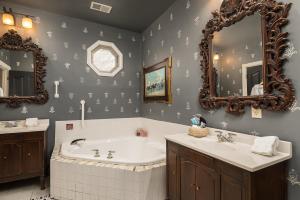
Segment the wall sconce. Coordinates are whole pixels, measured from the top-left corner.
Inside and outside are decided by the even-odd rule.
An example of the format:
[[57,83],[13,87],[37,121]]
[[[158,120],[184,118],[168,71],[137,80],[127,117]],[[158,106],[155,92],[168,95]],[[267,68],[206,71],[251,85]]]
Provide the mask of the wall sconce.
[[22,25],[24,28],[31,29],[33,27],[33,23],[31,18],[27,16],[24,16],[22,19]]
[[31,29],[33,26],[33,22],[32,20],[33,16],[30,16],[25,14],[13,12],[11,8],[7,11],[6,7],[3,7],[3,9],[2,20],[3,24],[11,26],[15,26],[15,16],[13,15],[18,15],[22,16],[22,27],[27,29]]
[[2,15],[2,20],[3,24],[13,26],[15,25],[15,21],[14,17],[12,13],[12,9],[10,8],[8,12],[4,6],[3,11],[4,13]]

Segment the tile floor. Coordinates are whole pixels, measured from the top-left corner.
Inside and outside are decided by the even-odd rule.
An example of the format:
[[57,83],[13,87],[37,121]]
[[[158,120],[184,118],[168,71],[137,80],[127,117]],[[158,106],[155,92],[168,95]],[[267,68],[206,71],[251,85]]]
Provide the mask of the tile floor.
[[40,190],[39,179],[29,179],[31,180],[17,181],[18,182],[0,184],[0,199],[3,200],[52,200],[49,196],[49,181],[47,181],[47,186],[45,190]]

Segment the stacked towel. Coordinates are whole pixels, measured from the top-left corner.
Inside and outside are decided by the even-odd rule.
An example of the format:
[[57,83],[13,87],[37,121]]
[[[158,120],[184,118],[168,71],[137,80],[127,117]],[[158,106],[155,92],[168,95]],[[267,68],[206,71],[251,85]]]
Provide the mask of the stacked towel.
[[25,121],[25,125],[28,127],[34,127],[38,126],[38,118],[27,118]]
[[269,136],[265,137],[257,137],[254,142],[254,144],[251,149],[252,152],[258,154],[266,156],[273,156],[277,155],[277,149],[279,145],[279,138],[275,136]]

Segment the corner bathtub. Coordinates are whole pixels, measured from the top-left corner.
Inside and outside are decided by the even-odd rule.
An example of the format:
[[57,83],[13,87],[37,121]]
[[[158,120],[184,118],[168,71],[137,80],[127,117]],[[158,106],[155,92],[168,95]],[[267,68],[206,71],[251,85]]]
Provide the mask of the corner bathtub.
[[[125,138],[121,138],[101,140],[92,140],[80,141],[76,144],[71,145],[71,142],[66,142],[62,144],[61,149],[61,155],[65,157],[70,158],[80,159],[100,162],[105,163],[129,165],[151,165],[163,162],[166,158],[166,154],[165,145],[156,142],[150,141],[146,138],[138,137],[127,137]],[[112,157],[109,157],[109,152],[111,152]],[[98,155],[95,154],[98,150]]]
[[[96,140],[90,139],[72,145],[70,140],[54,148],[51,159],[50,186],[50,194],[54,199],[65,200],[166,200],[166,165],[165,161],[166,155],[165,145],[152,141],[147,138],[143,138],[130,136],[128,137]],[[114,151],[112,158],[108,156],[109,151]],[[95,157],[97,150],[99,153],[100,157]]]

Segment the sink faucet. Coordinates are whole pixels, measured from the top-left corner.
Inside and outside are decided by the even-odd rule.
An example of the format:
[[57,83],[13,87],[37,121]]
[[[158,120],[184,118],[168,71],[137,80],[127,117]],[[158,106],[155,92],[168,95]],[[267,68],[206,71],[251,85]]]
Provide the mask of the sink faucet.
[[222,133],[224,132],[221,131],[216,131],[214,132],[218,133],[217,138],[218,138],[218,142],[227,142],[232,143],[234,142],[233,137],[234,136],[236,136],[236,134],[232,133],[227,133],[226,135]]

